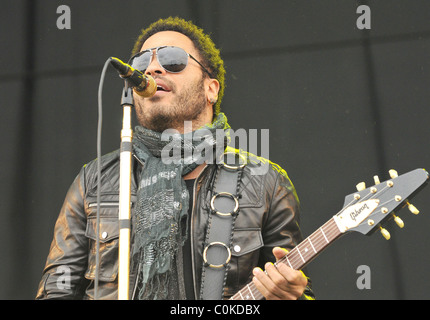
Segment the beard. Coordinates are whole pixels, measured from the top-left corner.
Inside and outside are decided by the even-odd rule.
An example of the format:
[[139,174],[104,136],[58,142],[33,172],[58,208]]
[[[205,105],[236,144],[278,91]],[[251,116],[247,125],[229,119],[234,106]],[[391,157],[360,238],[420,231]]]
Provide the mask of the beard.
[[[162,133],[164,130],[171,129],[179,129],[184,127],[184,121],[194,121],[198,119],[200,115],[206,107],[206,100],[203,77],[202,77],[194,83],[191,83],[182,90],[182,92],[176,94],[176,86],[171,82],[163,79],[171,88],[171,93],[175,93],[174,99],[169,103],[163,104],[162,99],[164,98],[155,96],[150,98],[142,99],[136,99],[136,114],[138,122],[143,126],[151,130]],[[149,110],[144,104],[148,99],[153,105]]]

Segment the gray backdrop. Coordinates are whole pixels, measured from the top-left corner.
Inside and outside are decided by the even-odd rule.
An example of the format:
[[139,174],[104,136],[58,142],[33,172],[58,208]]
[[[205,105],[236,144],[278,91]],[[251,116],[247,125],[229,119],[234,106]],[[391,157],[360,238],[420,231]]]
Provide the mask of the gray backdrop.
[[[430,2],[425,0],[385,0],[371,1],[333,0],[320,1],[192,0],[161,1],[113,0],[42,0],[2,0],[0,27],[0,81],[2,150],[0,154],[1,200],[0,299],[33,299],[53,234],[53,226],[69,186],[82,165],[96,157],[97,93],[103,63],[112,55],[126,61],[139,30],[160,17],[175,15],[192,20],[210,33],[222,52],[227,70],[227,87],[223,107],[233,128],[270,129],[270,159],[285,168],[296,186],[302,205],[302,230],[306,237],[341,209],[346,195],[354,192],[356,183],[363,181],[372,184],[375,173],[384,181],[392,167],[402,173],[420,167],[429,167],[430,157],[429,143],[430,57]],[[318,299],[429,299],[430,265],[428,226],[430,222],[429,190],[425,189],[413,201],[422,213],[414,217],[406,208],[401,212],[406,227],[400,231],[393,223],[388,225],[393,239],[387,241],[378,234],[368,238],[357,233],[347,235],[329,248],[307,267]],[[114,71],[108,69],[103,96],[103,153],[119,148],[122,115],[120,101],[122,82]],[[356,27],[357,7],[365,3],[371,8],[371,30],[361,30]],[[57,29],[57,7],[66,4],[71,8],[71,30]],[[367,265],[371,272],[371,288],[360,290],[357,286],[357,267]]]

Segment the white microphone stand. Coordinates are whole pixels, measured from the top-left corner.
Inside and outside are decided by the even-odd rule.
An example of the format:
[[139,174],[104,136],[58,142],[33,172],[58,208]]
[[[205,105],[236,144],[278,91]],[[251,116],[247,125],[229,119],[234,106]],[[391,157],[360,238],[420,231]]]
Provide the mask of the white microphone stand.
[[134,107],[133,92],[132,88],[125,82],[125,86],[123,90],[123,94],[121,104],[123,108],[123,126],[121,132],[120,167],[119,213],[119,244],[118,267],[118,300],[129,300],[129,281],[130,255],[131,205],[131,180],[132,140],[133,132],[131,128],[131,117],[132,107]]

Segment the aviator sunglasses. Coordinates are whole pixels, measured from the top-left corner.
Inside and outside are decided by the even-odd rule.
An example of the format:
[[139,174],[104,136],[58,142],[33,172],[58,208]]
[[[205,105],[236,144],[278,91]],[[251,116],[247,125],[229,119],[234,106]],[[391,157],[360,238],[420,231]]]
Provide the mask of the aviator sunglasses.
[[196,61],[208,75],[212,78],[211,73],[196,59],[190,54],[181,48],[173,46],[161,46],[159,47],[151,48],[140,52],[130,58],[128,64],[134,68],[144,73],[151,62],[153,54],[153,50],[155,49],[155,53],[158,63],[168,72],[174,73],[178,73],[184,70],[187,66],[189,57]]

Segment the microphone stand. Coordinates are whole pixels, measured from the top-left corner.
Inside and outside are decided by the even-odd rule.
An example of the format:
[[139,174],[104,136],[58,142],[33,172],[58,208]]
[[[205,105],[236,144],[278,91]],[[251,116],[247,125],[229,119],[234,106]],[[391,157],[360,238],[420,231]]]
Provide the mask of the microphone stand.
[[134,106],[133,93],[132,89],[125,80],[121,103],[123,110],[123,123],[121,133],[120,166],[119,215],[119,242],[118,265],[118,300],[129,300],[129,280],[130,258],[130,252],[131,206],[131,178],[132,140],[133,132],[131,128],[131,111]]

